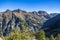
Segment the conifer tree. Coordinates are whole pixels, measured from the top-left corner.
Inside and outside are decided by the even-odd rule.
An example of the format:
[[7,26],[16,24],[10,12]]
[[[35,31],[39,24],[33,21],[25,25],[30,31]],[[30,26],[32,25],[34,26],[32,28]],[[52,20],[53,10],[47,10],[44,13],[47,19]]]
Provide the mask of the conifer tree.
[[46,37],[46,40],[50,40],[49,37]]
[[22,24],[22,28],[23,28],[21,37],[22,39],[23,40],[30,40],[30,33],[29,33],[27,28],[25,24],[24,23],[23,21]]
[[52,35],[51,34],[50,40],[55,40],[54,36]]
[[45,34],[43,30],[41,30],[35,34],[36,39],[39,40],[45,40]]
[[60,40],[60,34],[56,34],[58,35],[54,38],[57,40]]

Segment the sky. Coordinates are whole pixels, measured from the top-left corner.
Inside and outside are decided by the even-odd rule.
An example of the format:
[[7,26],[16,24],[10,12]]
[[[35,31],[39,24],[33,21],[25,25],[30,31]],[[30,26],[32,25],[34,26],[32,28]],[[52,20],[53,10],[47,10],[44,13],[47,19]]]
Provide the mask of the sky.
[[32,12],[33,11],[39,11],[40,10],[45,11],[49,13],[60,13],[60,0],[0,0],[0,12],[4,11],[8,9],[12,10],[19,9],[28,11]]

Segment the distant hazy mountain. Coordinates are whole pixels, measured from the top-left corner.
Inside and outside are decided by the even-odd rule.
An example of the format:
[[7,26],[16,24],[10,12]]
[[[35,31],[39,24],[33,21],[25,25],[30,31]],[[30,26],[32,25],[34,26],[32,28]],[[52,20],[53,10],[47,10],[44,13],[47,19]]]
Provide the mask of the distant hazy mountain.
[[7,10],[4,12],[0,12],[0,26],[1,26],[0,30],[1,34],[0,32],[1,35],[6,35],[13,30],[13,28],[17,26],[21,31],[22,29],[21,22],[23,21],[26,25],[28,27],[29,31],[35,32],[39,30],[42,26],[45,21],[51,18],[52,18],[52,16],[46,12],[45,11],[41,11],[35,12],[37,11],[29,12],[23,10],[18,9],[11,11],[12,10]]

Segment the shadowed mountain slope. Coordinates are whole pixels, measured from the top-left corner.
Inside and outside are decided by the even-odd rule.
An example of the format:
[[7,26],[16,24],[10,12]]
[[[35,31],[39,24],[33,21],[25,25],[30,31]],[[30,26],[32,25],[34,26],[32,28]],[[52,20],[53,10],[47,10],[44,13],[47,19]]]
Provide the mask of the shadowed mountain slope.
[[57,35],[55,34],[60,33],[60,14],[46,21],[43,25],[42,29],[44,29],[47,34],[48,35],[52,35],[50,34]]

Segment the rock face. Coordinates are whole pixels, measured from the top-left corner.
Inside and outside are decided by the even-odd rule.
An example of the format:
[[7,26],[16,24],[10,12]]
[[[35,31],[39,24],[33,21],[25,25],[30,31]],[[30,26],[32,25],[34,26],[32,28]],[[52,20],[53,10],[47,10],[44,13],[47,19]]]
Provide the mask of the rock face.
[[38,31],[42,26],[43,24],[46,20],[51,18],[52,17],[48,14],[46,13],[48,12],[43,11],[35,12],[37,11],[32,12],[28,12],[18,9],[17,10],[13,10],[13,11],[8,10],[4,12],[0,13],[0,27],[1,25],[0,30],[0,34],[5,36],[6,35],[12,31],[14,27],[18,26],[17,27],[20,29],[18,30],[22,30],[22,27],[21,22],[23,21],[26,25],[28,27],[29,31],[34,32]]
[[38,14],[41,16],[43,16],[47,19],[49,19],[53,17],[46,12],[44,11],[38,11]]
[[43,26],[42,29],[45,30],[47,36],[48,35],[52,35],[50,34],[57,35],[55,34],[60,33],[60,14],[46,21]]

